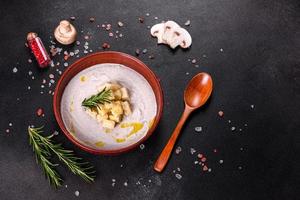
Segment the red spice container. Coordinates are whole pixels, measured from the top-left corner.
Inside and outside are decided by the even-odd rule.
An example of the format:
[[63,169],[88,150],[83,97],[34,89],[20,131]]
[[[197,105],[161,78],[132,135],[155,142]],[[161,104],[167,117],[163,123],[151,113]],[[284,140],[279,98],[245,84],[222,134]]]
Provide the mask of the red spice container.
[[50,57],[45,48],[41,40],[36,33],[32,32],[29,32],[27,36],[27,41],[28,45],[32,51],[39,65],[39,67],[43,68],[47,67],[50,63],[51,61]]

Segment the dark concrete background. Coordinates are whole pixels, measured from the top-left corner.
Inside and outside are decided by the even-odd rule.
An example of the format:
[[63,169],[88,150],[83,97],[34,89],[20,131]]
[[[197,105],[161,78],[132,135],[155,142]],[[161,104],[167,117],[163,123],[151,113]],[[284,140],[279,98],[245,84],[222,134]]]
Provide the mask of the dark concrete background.
[[[0,108],[0,200],[28,199],[203,199],[297,199],[299,195],[299,177],[300,115],[300,66],[300,2],[296,0],[270,0],[260,1],[240,0],[140,1],[70,1],[30,1],[2,0],[0,4]],[[113,157],[90,155],[77,148],[62,134],[55,137],[55,142],[60,142],[94,165],[97,171],[97,178],[94,184],[87,184],[72,174],[63,166],[58,168],[60,173],[64,178],[66,187],[55,189],[49,186],[34,158],[28,139],[26,129],[28,125],[45,125],[45,131],[50,134],[55,130],[59,130],[52,112],[52,96],[48,94],[40,94],[40,84],[51,73],[55,74],[55,80],[59,78],[54,68],[39,70],[36,64],[26,61],[33,56],[24,46],[26,34],[31,31],[37,31],[48,48],[55,27],[61,19],[68,19],[71,15],[76,17],[74,24],[79,32],[79,40],[83,43],[85,34],[90,33],[92,37],[89,41],[91,49],[98,52],[102,42],[109,42],[113,50],[125,52],[133,55],[136,48],[148,48],[148,53],[139,57],[160,77],[165,99],[164,115],[154,135],[145,143],[145,150],[137,149],[129,153]],[[166,143],[183,109],[182,96],[185,86],[191,77],[201,71],[206,71],[212,75],[214,82],[213,95],[208,105],[200,111],[195,112],[187,123],[176,146],[181,146],[182,152],[178,155],[173,155],[164,173],[160,174],[153,171],[153,163]],[[147,27],[165,19],[172,19],[183,25],[186,20],[191,20],[191,27],[186,27],[193,37],[192,49],[185,51],[179,49],[172,51],[165,45],[157,46],[156,40],[150,37]],[[114,28],[119,20],[126,25],[121,28],[124,38],[117,40],[109,38],[108,33],[95,26],[105,22],[112,23]],[[205,153],[211,173],[203,172],[200,166],[194,164],[198,153]],[[40,107],[44,108],[46,117],[40,118],[35,115],[35,110]],[[178,180],[173,173],[179,166],[182,179]],[[80,48],[82,58],[82,46],[63,47],[65,51]],[[198,69],[187,60],[192,58],[197,59]],[[195,126],[203,126],[203,131],[199,134],[194,132]],[[146,19],[144,25],[137,22],[140,15]],[[226,114],[221,119],[217,114],[220,109]],[[35,81],[27,74],[30,70],[34,73]],[[191,156],[190,147],[196,148],[197,152]],[[56,56],[53,60],[62,62],[62,56]],[[110,186],[113,178],[117,180],[115,187]],[[89,17],[95,17],[95,23],[89,23]],[[149,54],[156,56],[153,60],[148,59]],[[12,72],[14,66],[19,70],[16,74]],[[80,193],[78,198],[74,194],[77,189]],[[71,57],[69,64],[77,60]],[[237,131],[231,131],[232,126],[236,127]],[[128,180],[127,188],[122,184]],[[218,160],[225,160],[222,165]]]

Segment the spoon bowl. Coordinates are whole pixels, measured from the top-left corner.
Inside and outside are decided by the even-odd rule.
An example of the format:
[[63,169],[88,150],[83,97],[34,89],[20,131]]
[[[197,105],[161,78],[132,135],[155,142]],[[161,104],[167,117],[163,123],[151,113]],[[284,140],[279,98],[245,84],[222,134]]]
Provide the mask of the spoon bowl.
[[210,96],[213,88],[213,84],[212,79],[210,75],[206,73],[200,73],[198,74],[192,78],[185,90],[184,94],[184,98],[185,104],[191,108],[197,109],[198,108],[205,104],[208,99]]
[[193,77],[184,91],[184,95],[185,109],[180,119],[169,140],[156,162],[153,168],[158,172],[162,172],[168,161],[171,154],[173,148],[179,135],[182,128],[186,120],[192,111],[199,108],[205,104],[209,98],[212,92],[213,87],[213,83],[212,79],[210,75],[206,73],[200,73]]

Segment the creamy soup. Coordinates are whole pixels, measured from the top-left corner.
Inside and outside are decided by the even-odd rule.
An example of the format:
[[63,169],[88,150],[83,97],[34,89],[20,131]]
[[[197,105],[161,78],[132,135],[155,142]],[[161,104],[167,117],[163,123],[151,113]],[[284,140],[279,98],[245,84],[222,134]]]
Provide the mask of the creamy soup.
[[[157,107],[155,96],[153,91],[150,85],[144,77],[132,69],[120,64],[104,63],[106,64],[97,64],[82,71],[72,78],[66,87],[63,94],[61,104],[61,112],[63,121],[68,131],[80,142],[95,149],[108,150],[115,150],[129,146],[137,142],[143,138],[151,126],[156,115]],[[123,118],[122,122],[117,125],[114,129],[110,130],[104,129],[101,124],[87,113],[81,104],[83,100],[97,93],[97,88],[108,82],[117,82],[127,88],[129,92],[132,114]]]

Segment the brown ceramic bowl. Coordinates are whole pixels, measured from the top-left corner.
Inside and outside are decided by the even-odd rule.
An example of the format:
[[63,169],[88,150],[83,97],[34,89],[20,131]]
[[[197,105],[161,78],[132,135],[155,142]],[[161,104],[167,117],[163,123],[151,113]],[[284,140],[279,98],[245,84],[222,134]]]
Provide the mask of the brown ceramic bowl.
[[[89,55],[82,58],[75,62],[69,67],[65,71],[62,75],[58,82],[54,93],[53,104],[54,114],[57,121],[61,129],[68,139],[85,151],[96,154],[111,155],[119,154],[131,150],[135,148],[145,141],[153,132],[157,126],[162,114],[163,104],[163,99],[162,90],[159,82],[157,78],[153,72],[141,61],[134,57],[124,53],[111,51],[105,52],[100,52]],[[61,114],[61,102],[62,96],[66,86],[73,77],[81,71],[87,68],[100,63],[111,63],[122,64],[134,70],[143,76],[148,82],[152,88],[155,95],[157,106],[157,110],[153,125],[151,127],[143,138],[137,142],[127,147],[115,150],[105,150],[95,149],[88,146],[74,138],[72,134],[68,131],[63,121]]]

